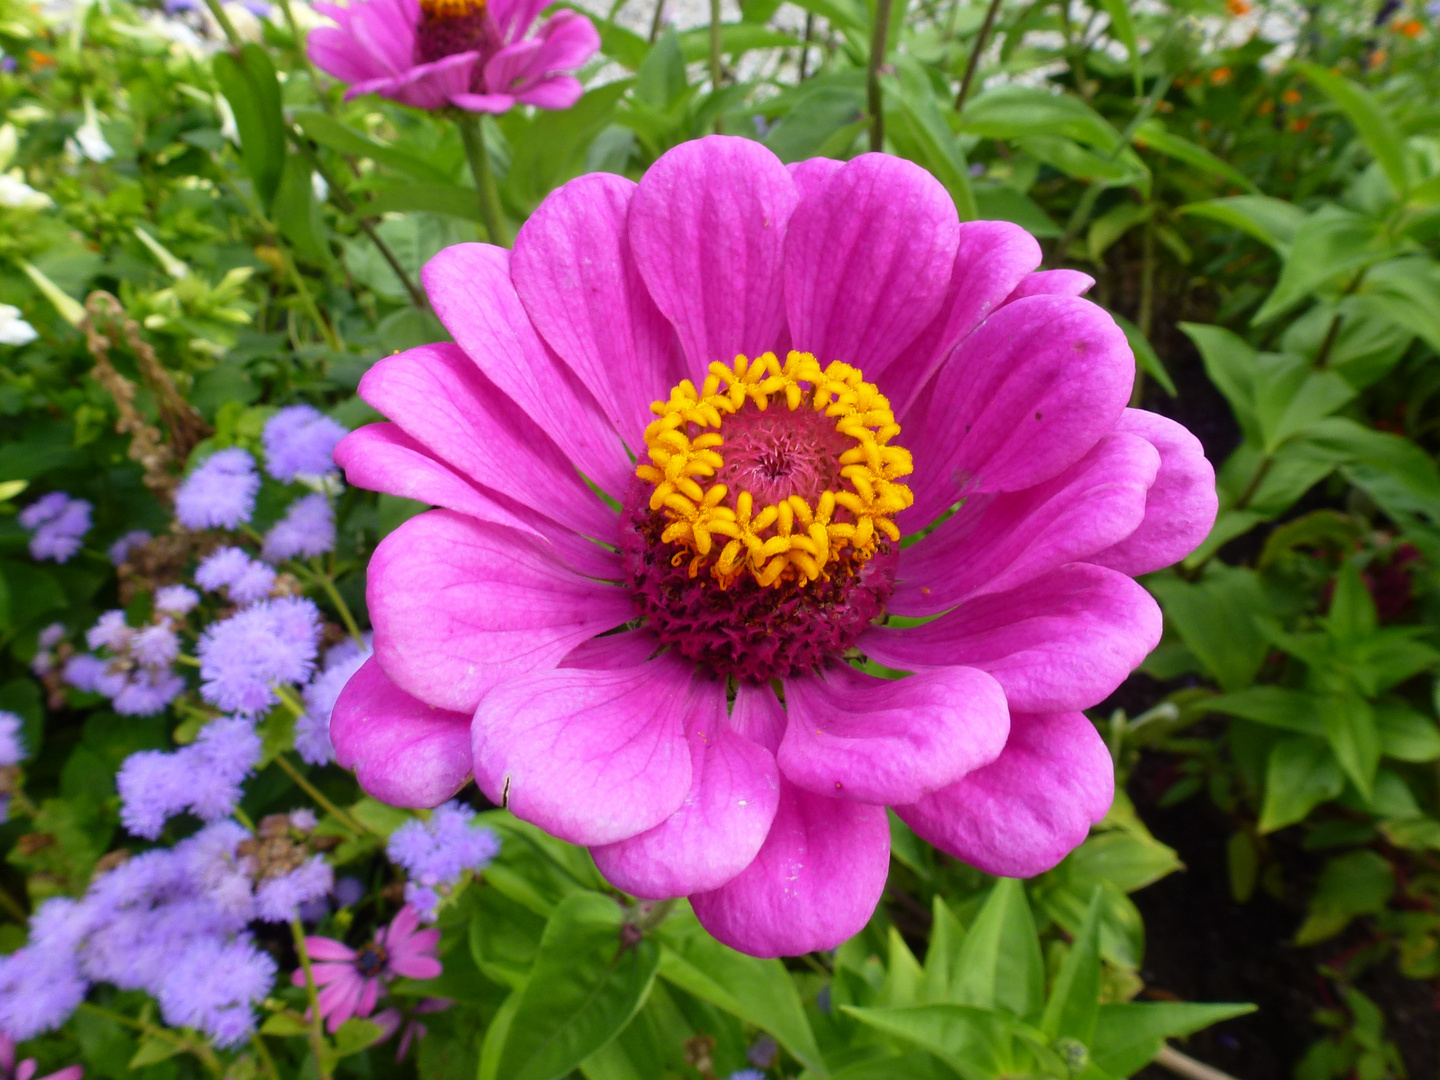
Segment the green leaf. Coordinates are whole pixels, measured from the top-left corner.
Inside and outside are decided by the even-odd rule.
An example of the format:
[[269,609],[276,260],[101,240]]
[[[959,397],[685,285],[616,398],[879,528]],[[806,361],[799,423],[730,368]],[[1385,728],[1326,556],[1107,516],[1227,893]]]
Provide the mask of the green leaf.
[[1325,620],[1327,631],[1340,642],[1349,641],[1368,636],[1378,628],[1378,618],[1374,600],[1360,576],[1359,570],[1351,560],[1342,563],[1337,576],[1328,615]]
[[791,110],[784,115],[765,136],[764,144],[784,162],[792,163],[816,156],[838,156],[846,150],[864,126],[865,99],[863,89],[832,85],[820,87],[800,97]]
[[1300,821],[1317,805],[1338,796],[1344,789],[1344,773],[1326,741],[1311,737],[1300,736],[1279,741],[1271,750],[1266,772],[1264,801],[1259,826],[1260,833],[1268,833]]
[[1368,149],[1384,171],[1395,193],[1403,197],[1409,189],[1405,142],[1401,131],[1367,90],[1354,82],[1313,63],[1302,62],[1297,65],[1300,71],[1336,104],[1348,117]]
[[[517,138],[508,127],[513,152],[510,167],[504,179],[503,191],[507,199],[528,213],[555,188],[583,172],[588,149],[599,133],[611,123],[618,102],[631,85],[628,79],[605,84],[589,91],[571,108],[560,110],[538,110]],[[517,109],[506,118],[517,125],[523,118]]]
[[1077,890],[1085,900],[1094,885],[1109,885],[1125,893],[1135,892],[1184,867],[1174,850],[1147,833],[1117,829],[1094,834],[1068,855],[1057,870],[1071,888]]
[[261,1034],[283,1037],[308,1035],[310,1031],[310,1025],[299,1015],[287,1011],[272,1013],[260,1027]]
[[[1150,149],[1180,161],[1210,175],[1236,185],[1258,196],[1261,191],[1250,178],[1200,146],[1168,131],[1161,120],[1152,117],[1139,127],[1135,135],[1135,145]],[[1118,3],[1123,0],[1111,0]]]
[[[774,30],[762,25],[742,21],[738,23],[721,24],[721,54],[733,59],[755,49],[796,47],[801,42],[791,35]],[[687,63],[707,59],[710,54],[710,31],[708,27],[694,30],[678,35],[683,58]]]
[[1136,325],[1123,316],[1112,314],[1112,318],[1125,334],[1129,345],[1135,357],[1137,368],[1154,379],[1159,386],[1172,398],[1177,396],[1178,392],[1176,387],[1155,350]]
[[1247,1004],[1199,1004],[1173,1002],[1107,1004],[1100,1007],[1091,1046],[1093,1064],[1116,1077],[1130,1076],[1152,1061],[1166,1039],[1185,1036],[1225,1020],[1255,1012],[1256,1006]]
[[1228,401],[1247,440],[1256,443],[1262,441],[1256,401],[1256,373],[1259,365],[1258,354],[1249,344],[1230,331],[1216,325],[1181,322],[1179,327],[1194,343],[1201,354],[1207,376]]
[[1242,718],[1291,732],[1323,738],[1324,727],[1319,715],[1319,705],[1313,693],[1275,686],[1265,685],[1252,687],[1210,699],[1203,704],[1207,709]]
[[218,51],[212,62],[213,74],[234,115],[240,137],[242,161],[253,182],[262,207],[268,212],[279,188],[285,163],[287,138],[282,110],[280,89],[274,68],[264,48],[255,44],[245,44],[238,56]]
[[960,118],[960,130],[985,138],[1011,140],[1027,136],[1063,136],[1105,151],[1115,150],[1121,143],[1119,134],[1103,117],[1077,98],[1036,87],[1006,84],[977,95],[968,102]]
[[1380,740],[1369,703],[1353,692],[1338,694],[1326,694],[1318,698],[1326,738],[1336,759],[1364,798],[1368,800],[1374,792],[1375,777],[1381,754]]
[[673,27],[667,27],[652,45],[637,72],[634,84],[634,98],[653,109],[663,111],[669,109],[680,101],[688,90],[685,67],[685,58],[678,36]]
[[414,182],[377,191],[363,207],[364,215],[377,217],[386,213],[426,212],[442,214],[479,222],[481,218],[477,191],[473,188],[454,184],[431,182]]
[[1069,1037],[1087,1045],[1091,1041],[1098,1014],[1100,983],[1099,934],[1102,897],[1098,887],[1092,894],[1080,932],[1072,943],[1045,1006],[1040,1025],[1042,1032],[1052,1041],[1061,1037]]
[[498,1075],[509,1080],[553,1080],[569,1071],[616,1036],[643,1004],[659,962],[659,946],[649,938],[630,945],[622,937],[622,911],[613,900],[597,893],[581,892],[569,896],[556,907],[547,924],[533,968],[511,1022],[498,1063]]
[[1285,354],[1264,353],[1257,356],[1254,374],[1255,414],[1261,435],[1261,446],[1265,453],[1272,454],[1285,442],[1319,420],[1334,413],[1356,396],[1356,389],[1336,371],[1314,371],[1304,357]]
[[1167,620],[1177,631],[1185,643],[1225,690],[1234,692],[1251,684],[1270,647],[1254,621],[1254,616],[1268,613],[1270,605],[1256,572],[1212,563],[1199,581],[1189,582],[1178,577],[1154,576],[1145,583],[1160,601]]
[[681,989],[768,1032],[814,1075],[825,1078],[829,1074],[792,978],[780,960],[763,960],[741,954],[712,939],[686,907],[672,914],[657,932],[663,944],[659,972],[662,978]]
[[1203,217],[1240,230],[1269,246],[1283,257],[1287,254],[1296,234],[1307,216],[1304,210],[1293,203],[1261,195],[1245,195],[1188,204],[1179,209],[1180,214]]
[[967,933],[961,946],[958,964],[959,979],[954,985],[954,1003],[989,1009],[1001,1008],[1021,1019],[1038,1019],[1044,1006],[1044,966],[1035,924],[1022,884],[1015,879],[1001,878],[995,885]]
[[[910,138],[913,152],[905,155],[920,163],[941,182],[952,197],[961,221],[975,220],[978,212],[971,186],[967,162],[935,99],[933,88],[926,73],[912,57],[896,57],[897,76],[885,78],[888,99],[904,119]],[[898,124],[894,134],[900,134]]]
[[272,211],[275,222],[283,236],[290,242],[297,254],[310,263],[322,266],[328,265],[332,258],[319,206],[315,199],[311,180],[312,170],[307,161],[298,154],[290,154],[285,161],[280,184],[275,196]]
[[129,1068],[133,1070],[164,1061],[184,1051],[185,1047],[181,1044],[170,1040],[146,1036],[129,1062]]
[[1240,830],[1233,833],[1227,843],[1227,867],[1232,897],[1238,903],[1245,903],[1253,894],[1258,880],[1259,856],[1253,839],[1248,832]]
[[315,142],[347,156],[366,158],[408,174],[418,180],[442,183],[451,181],[452,177],[420,157],[400,148],[377,140],[323,112],[303,111],[295,114],[295,120],[307,136]]
[[1381,855],[1368,849],[1355,851],[1329,860],[1322,869],[1314,892],[1311,897],[1306,919],[1297,932],[1295,940],[1298,945],[1312,945],[1335,936],[1356,916],[1382,912],[1394,892],[1396,883],[1393,869]]
[[1135,95],[1137,99],[1143,92],[1143,58],[1139,46],[1136,28],[1128,6],[1128,0],[1100,0],[1110,19],[1109,34],[1126,47],[1131,67]]
[[1032,198],[1007,185],[992,183],[975,183],[972,188],[977,204],[977,212],[981,219],[1009,221],[1019,225],[1038,238],[1054,238],[1062,235],[1063,231]]
[[944,899],[937,893],[932,900],[933,919],[924,965],[925,980],[924,999],[926,1004],[953,1003],[958,1001],[958,989],[963,977],[961,954],[965,931]]
[[1087,247],[1090,260],[1097,265],[1102,263],[1105,251],[1132,228],[1150,219],[1154,211],[1154,204],[1123,201],[1095,219],[1090,225],[1087,235]]
[[936,1055],[965,1080],[994,1080],[1017,1073],[1012,1045],[1018,1022],[996,1011],[961,1005],[929,1005],[904,1008],[865,1008],[845,1005],[842,1010],[865,1025],[911,1043]]
[[[1440,263],[1424,256],[1406,256],[1388,260],[1371,267],[1367,274],[1359,295],[1351,298],[1350,309],[1375,314],[1394,323],[1422,339],[1434,350],[1440,353]],[[1332,352],[1332,365],[1341,359],[1338,342]]]
[[380,1025],[370,1020],[358,1017],[352,1017],[341,1025],[334,1035],[335,1049],[335,1057],[342,1058],[350,1056],[368,1048],[385,1037],[386,1032]]
[[1296,232],[1275,288],[1251,320],[1254,325],[1261,325],[1286,312],[1318,289],[1344,276],[1352,276],[1360,270],[1393,254],[1395,249],[1382,243],[1380,226],[1376,219],[1327,203],[1306,219]]
[[1431,718],[1403,705],[1380,703],[1375,706],[1375,720],[1383,755],[1401,761],[1423,763],[1440,759],[1440,730]]

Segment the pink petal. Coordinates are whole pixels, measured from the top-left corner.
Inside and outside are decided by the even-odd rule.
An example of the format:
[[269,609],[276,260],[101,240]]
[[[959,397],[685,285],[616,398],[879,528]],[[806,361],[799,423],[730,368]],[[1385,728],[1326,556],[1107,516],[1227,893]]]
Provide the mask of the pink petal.
[[787,779],[812,793],[876,804],[909,803],[950,784],[967,773],[994,760],[1004,746],[1008,727],[1008,711],[1001,687],[990,675],[972,668],[957,667],[929,670],[898,680],[876,678],[839,665],[817,675],[785,679],[788,724],[776,760]]
[[857,646],[874,660],[903,671],[960,664],[986,671],[1000,683],[1012,712],[1061,712],[1093,707],[1110,695],[1159,642],[1162,628],[1160,609],[1147,591],[1122,573],[1074,562],[1011,591],[980,596],[929,623],[907,628],[878,628],[861,637]]
[[381,92],[386,96],[413,107],[434,110],[446,107],[454,95],[465,92],[472,81],[474,69],[480,54],[474,50],[445,56],[436,61],[411,67],[397,78],[390,89]]
[[548,76],[579,68],[600,48],[600,36],[591,20],[574,11],[561,11],[539,28],[533,38],[502,47],[487,63],[485,70],[485,85],[492,92],[519,93]]
[[[794,785],[782,775],[775,818],[757,857],[738,876],[716,890],[694,895],[689,899],[699,920],[716,939],[743,952],[764,957],[796,955],[833,948],[860,931],[868,922],[883,891],[889,868],[889,826],[883,807],[814,795]],[[735,715],[754,714],[744,723],[748,730],[779,730],[785,723],[785,714],[769,687],[742,683],[738,686]]]
[[822,364],[838,360],[858,366],[873,381],[899,356],[941,308],[955,257],[959,225],[953,201],[939,182],[917,165],[890,155],[865,154],[845,164],[797,207],[788,226],[785,250],[785,295],[788,320],[795,350],[813,353]]
[[392,74],[401,75],[413,66],[415,36],[420,17],[419,4],[414,0],[368,0],[351,6],[347,28],[355,41],[378,63]]
[[515,106],[517,99],[511,94],[477,94],[465,93],[452,95],[450,99],[451,103],[466,111],[493,114],[502,114]]
[[[43,1080],[81,1080],[84,1071],[82,1065],[76,1064],[61,1069],[41,1079]],[[16,1080],[28,1080],[28,1078],[17,1074]]]
[[710,136],[684,143],[665,153],[644,175],[631,202],[629,226],[632,251],[651,296],[676,329],[693,379],[700,380],[712,361],[732,362],[737,354],[755,357],[780,347],[783,324],[782,256],[786,225],[797,200],[794,184],[777,158],[757,142],[739,137]]
[[1134,360],[1123,333],[1102,309],[1084,300],[1054,295],[1025,298],[1002,307],[962,343],[938,374],[931,397],[919,399],[924,418],[917,424],[903,418],[900,442],[914,452],[916,505],[906,512],[906,522],[912,529],[930,521],[960,498],[976,493],[1014,491],[1048,480],[1079,459],[1119,420],[1133,383]]
[[[414,979],[431,979],[439,977],[444,970],[440,961],[432,956],[417,953],[413,955],[391,956],[389,967],[399,975]],[[435,931],[435,935],[438,941],[439,932]]]
[[1005,299],[1003,303],[1010,303],[1029,296],[1044,295],[1061,295],[1077,297],[1085,295],[1095,283],[1094,277],[1080,271],[1063,269],[1040,271],[1026,275]]
[[451,334],[487,377],[549,435],[580,471],[610,493],[623,496],[633,470],[617,435],[587,391],[545,346],[529,322],[509,276],[509,251],[484,244],[458,244],[441,251],[422,269],[422,279],[435,311]]
[[939,614],[970,596],[1012,589],[1069,562],[1081,561],[1132,533],[1143,519],[1146,494],[1159,469],[1159,455],[1148,442],[1132,434],[1113,432],[1104,436],[1081,460],[1055,478],[1015,494],[970,497],[957,512],[923,540],[902,550],[895,589],[887,606],[894,613],[913,616]]
[[516,289],[538,331],[584,383],[633,449],[643,452],[643,430],[652,419],[650,403],[668,397],[669,389],[684,376],[674,348],[674,331],[649,296],[631,253],[626,221],[635,183],[612,174],[594,174],[573,180],[550,194],[519,231],[511,265]]
[[513,42],[524,36],[537,16],[547,5],[546,0],[491,0],[488,6],[489,15],[495,22],[501,38],[504,42]]
[[576,77],[566,74],[551,74],[525,84],[516,92],[516,99],[522,103],[550,110],[563,110],[573,107],[584,94],[583,84]]
[[617,517],[588,486],[556,446],[517,405],[486,378],[458,346],[446,343],[424,346],[377,361],[360,381],[359,396],[392,420],[415,441],[468,478],[537,511],[578,532],[612,542],[617,532]]
[[367,1017],[373,1012],[378,1000],[380,987],[379,980],[371,978],[366,981],[355,1011],[358,1017]]
[[352,961],[355,957],[355,952],[347,946],[337,940],[316,936],[318,937],[306,937],[305,941],[307,950],[313,959],[325,961]]
[[989,874],[1019,878],[1030,877],[1052,868],[1086,838],[1090,825],[1103,819],[1115,795],[1113,765],[1103,739],[1082,713],[1012,716],[1012,734],[1003,753],[994,763],[912,806],[895,807],[898,814],[922,839]]
[[370,559],[367,596],[378,660],[397,687],[436,707],[471,714],[483,693],[507,678],[555,666],[575,646],[634,617],[633,601],[625,591],[580,577],[566,568],[547,548],[526,536],[441,509],[413,517],[384,539]]
[[802,200],[819,190],[828,179],[846,163],[842,161],[819,157],[785,165]]
[[399,1010],[394,1008],[388,1008],[370,1017],[371,1022],[376,1024],[382,1031],[376,1042],[385,1042],[399,1030],[403,1017]]
[[636,628],[593,638],[579,645],[564,657],[558,667],[565,668],[585,668],[597,670],[612,670],[637,667],[658,654],[663,646],[650,630]]
[[608,671],[572,668],[538,673],[494,687],[481,701],[472,726],[476,781],[488,798],[557,837],[577,844],[600,845],[626,839],[655,827],[680,808],[690,788],[692,768],[684,728],[694,713],[710,708],[710,695],[696,684],[692,665],[667,655],[633,669]]
[[1179,423],[1143,410],[1127,409],[1115,429],[1134,433],[1149,442],[1160,454],[1160,468],[1154,483],[1147,492],[1143,522],[1125,539],[1088,560],[1135,576],[1155,571],[1181,560],[1204,541],[1214,524],[1218,507],[1214,472],[1198,439]]
[[321,990],[317,998],[317,1004],[321,1015],[325,1020],[327,1029],[332,1035],[346,1021],[353,1016],[364,989],[364,979],[356,972],[353,979],[335,982]]
[[494,92],[512,92],[515,84],[525,73],[530,63],[542,49],[542,42],[533,38],[507,45],[498,50],[487,62],[484,71],[486,88]]
[[15,1080],[31,1080],[38,1069],[38,1063],[36,1059],[31,1058],[21,1061],[18,1069],[15,1074]]
[[434,807],[445,801],[464,785],[470,775],[469,714],[435,709],[396,687],[373,656],[348,680],[333,709],[330,732],[339,765],[354,770],[363,790],[381,801],[395,806]]
[[306,40],[307,54],[314,65],[340,81],[349,84],[358,83],[391,73],[353,40],[351,35],[344,30],[332,27],[320,27],[311,31]]
[[661,824],[634,837],[590,850],[600,872],[617,888],[643,899],[664,899],[714,889],[735,877],[754,859],[768,834],[778,801],[779,775],[771,753],[728,728],[724,682],[717,681],[702,688],[708,699],[691,714],[686,733],[690,748],[692,776],[690,790],[680,808]]
[[882,388],[889,397],[897,417],[904,415],[912,400],[963,338],[970,334],[1040,262],[1041,252],[1037,241],[1020,226],[998,221],[972,221],[959,224],[958,243],[945,297],[938,314],[906,350],[887,374]]

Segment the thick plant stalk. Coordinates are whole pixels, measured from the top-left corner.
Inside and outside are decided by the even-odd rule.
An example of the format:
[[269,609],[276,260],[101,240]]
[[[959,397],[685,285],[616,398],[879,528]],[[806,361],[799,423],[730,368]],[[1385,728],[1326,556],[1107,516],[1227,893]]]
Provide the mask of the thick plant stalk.
[[510,239],[505,230],[496,184],[490,168],[480,116],[466,112],[459,115],[457,119],[470,168],[476,184],[482,221],[491,243],[503,247],[510,247]]
[[871,119],[870,148],[873,153],[883,151],[884,134],[883,101],[879,78],[886,52],[889,24],[893,0],[877,0],[871,42],[871,51],[867,73],[867,99]]

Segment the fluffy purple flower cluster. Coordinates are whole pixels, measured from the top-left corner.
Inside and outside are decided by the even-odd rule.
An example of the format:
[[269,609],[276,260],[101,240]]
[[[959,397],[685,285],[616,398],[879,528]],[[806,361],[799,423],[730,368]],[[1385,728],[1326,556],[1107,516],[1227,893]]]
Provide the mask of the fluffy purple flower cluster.
[[208,823],[231,815],[242,794],[241,784],[262,758],[261,740],[248,720],[222,717],[203,728],[195,742],[174,752],[142,751],[127,757],[115,779],[121,799],[121,820],[130,833],[150,839],[158,838],[168,818],[187,810]]
[[262,556],[273,563],[288,559],[314,557],[333,550],[337,541],[333,510],[328,495],[318,492],[301,497],[290,504],[284,517],[269,530],[265,537],[262,548]]
[[203,589],[210,592],[228,591],[229,598],[237,604],[248,604],[270,595],[276,576],[274,569],[262,562],[251,559],[241,548],[229,546],[219,548],[203,559],[195,571],[195,581]]
[[349,639],[330,648],[325,655],[323,668],[302,691],[307,712],[297,720],[294,734],[295,748],[303,760],[312,765],[325,765],[335,760],[335,751],[329,735],[330,721],[334,706],[346,683],[372,654],[371,635],[367,634],[363,645]]
[[200,639],[197,650],[201,665],[201,697],[224,711],[250,715],[268,709],[280,701],[273,686],[286,683],[305,684],[314,669],[320,633],[320,613],[312,601],[298,597],[259,601],[207,629]]
[[[15,713],[0,710],[0,767],[12,767],[19,764],[26,756],[26,752],[21,734],[23,727],[23,719]],[[0,795],[0,822],[5,822],[8,818],[9,799],[8,795]]]
[[112,565],[118,566],[125,562],[132,551],[152,539],[151,535],[148,531],[140,530],[133,530],[124,534],[113,543],[108,550],[108,555]]
[[192,529],[220,528],[234,529],[248,522],[253,514],[260,481],[253,456],[243,448],[232,447],[214,452],[184,479],[175,494],[176,517],[184,527]]
[[160,609],[157,604],[155,622],[140,628],[129,627],[124,611],[114,610],[105,613],[86,634],[87,643],[95,652],[73,656],[64,666],[64,679],[81,691],[103,694],[111,699],[113,708],[122,715],[153,715],[159,713],[185,689],[184,679],[172,668],[180,652],[180,645],[170,613]]
[[262,433],[267,473],[278,481],[289,483],[301,476],[320,476],[337,470],[332,458],[335,446],[347,433],[347,428],[308,405],[295,405],[280,410],[265,425]]
[[274,960],[256,946],[246,927],[252,920],[288,920],[301,900],[324,894],[330,886],[330,867],[317,857],[255,888],[255,858],[241,852],[251,833],[234,821],[213,823],[174,848],[147,851],[96,878],[82,899],[50,899],[33,913],[28,944],[0,961],[0,1028],[21,1040],[61,1025],[84,998],[91,983],[109,983],[123,990],[143,990],[158,1000],[166,1024],[200,1029],[220,1046],[234,1046],[254,1030],[253,1006],[270,994],[278,971]]
[[413,820],[401,825],[388,839],[387,854],[391,861],[405,869],[409,878],[405,890],[405,899],[427,920],[433,920],[440,902],[467,873],[482,871],[500,851],[500,841],[492,830],[474,825],[475,810],[456,801],[450,801],[436,808],[425,821]]
[[72,498],[64,492],[51,492],[26,507],[18,516],[19,523],[32,533],[29,543],[30,555],[37,560],[52,560],[63,564],[80,550],[83,538],[91,527],[92,504],[85,500]]

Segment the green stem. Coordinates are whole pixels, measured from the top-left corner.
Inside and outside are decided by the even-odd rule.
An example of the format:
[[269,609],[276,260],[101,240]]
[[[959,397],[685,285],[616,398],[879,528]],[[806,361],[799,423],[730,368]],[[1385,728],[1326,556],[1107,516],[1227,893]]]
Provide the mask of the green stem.
[[[720,0],[710,0],[709,5],[710,18],[709,31],[709,64],[712,89],[712,94],[718,94],[721,88],[722,72],[721,47],[721,11]],[[718,108],[715,119],[715,133],[722,133],[722,120]]]
[[10,894],[8,890],[0,888],[0,905],[17,920],[23,926],[28,921],[29,913]]
[[364,646],[363,634],[353,614],[339,592],[330,574],[311,571],[327,596],[335,607],[348,632],[357,645]]
[[[364,835],[368,831],[349,814],[325,796],[282,754],[278,754],[273,760],[302,790],[345,828],[359,837]],[[284,702],[294,711],[296,707],[291,699]]]
[[502,211],[494,178],[489,165],[488,153],[485,146],[481,117],[477,114],[462,111],[457,118],[467,158],[477,189],[482,221],[492,244],[503,247],[510,247],[510,240],[505,230]]
[[305,941],[304,930],[298,916],[291,919],[292,938],[304,973],[310,1009],[311,1020],[309,1038],[318,1076],[322,1080],[330,1080],[330,1071],[325,1059],[322,1019],[318,1005],[318,992],[313,973],[311,961]]
[[1258,491],[1265,478],[1273,465],[1273,458],[1267,455],[1261,462],[1242,493],[1232,508],[1237,511],[1245,509]]
[[130,1017],[122,1013],[86,1002],[81,1002],[78,1009],[141,1032],[148,1036],[170,1043],[195,1056],[212,1073],[218,1077],[223,1076],[225,1070],[218,1057],[207,1043],[184,1036],[141,1020]]
[[893,0],[877,0],[872,33],[869,62],[867,68],[867,103],[871,118],[870,147],[872,152],[883,152],[884,132],[883,101],[880,83],[880,69],[883,64],[886,53],[889,24]]
[[327,113],[334,112],[329,97],[320,92],[318,76],[305,48],[305,37],[294,15],[290,0],[279,0],[282,11],[295,43],[295,50],[304,69],[307,73],[322,107]]
[[207,6],[221,28],[232,48],[238,50],[243,47],[243,42],[235,27],[224,10],[220,0],[206,0]]
[[667,899],[654,904],[641,914],[635,921],[636,927],[643,932],[650,932],[657,928],[669,917],[677,902],[673,899]]
[[251,1034],[251,1042],[263,1066],[265,1074],[272,1080],[282,1080],[272,1055],[258,1031]]
[[1000,7],[1001,0],[991,0],[981,25],[978,31],[954,105],[954,109],[958,113],[962,111],[978,69],[979,62]]
[[341,351],[343,347],[333,326],[324,319],[309,290],[287,245],[277,232],[275,237],[278,248],[285,262],[287,271],[297,291],[306,314],[317,324],[328,346],[335,351]]

